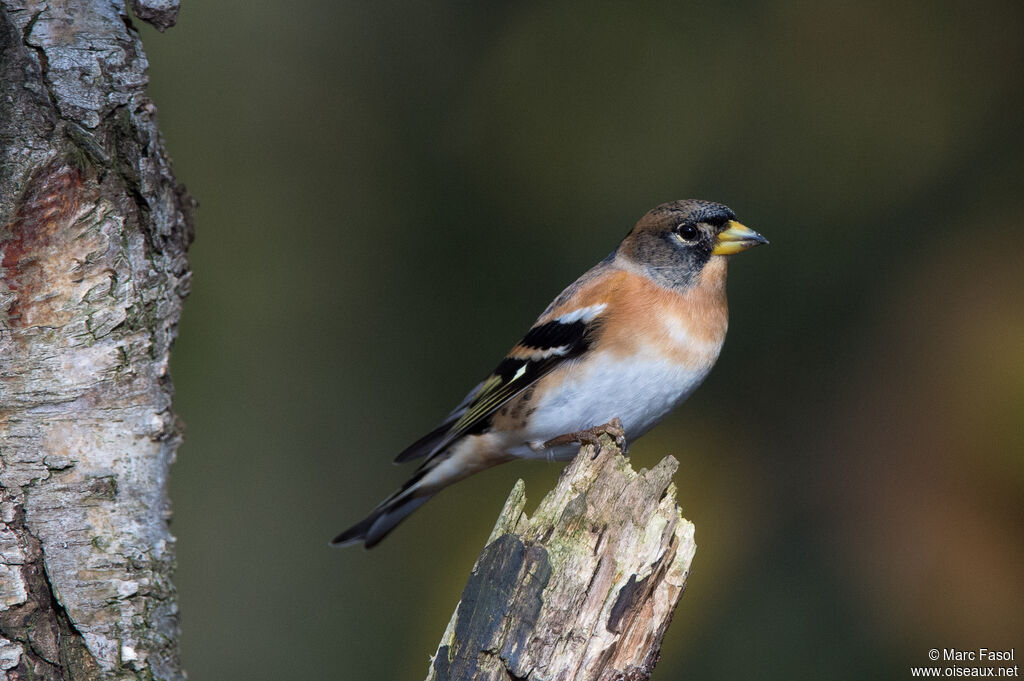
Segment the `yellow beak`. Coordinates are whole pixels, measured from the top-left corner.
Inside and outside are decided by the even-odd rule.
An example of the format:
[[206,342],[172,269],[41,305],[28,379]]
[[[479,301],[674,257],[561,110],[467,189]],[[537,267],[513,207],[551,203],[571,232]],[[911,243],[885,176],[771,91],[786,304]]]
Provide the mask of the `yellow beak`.
[[770,243],[766,239],[755,231],[731,219],[727,224],[727,228],[719,234],[712,252],[713,255],[730,255],[738,253],[758,245]]

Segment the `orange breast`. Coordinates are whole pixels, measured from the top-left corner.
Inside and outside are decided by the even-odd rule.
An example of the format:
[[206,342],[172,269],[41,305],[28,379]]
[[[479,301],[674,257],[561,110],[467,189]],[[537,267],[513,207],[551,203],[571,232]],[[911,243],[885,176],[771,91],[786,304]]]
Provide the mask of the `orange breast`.
[[[725,287],[726,259],[715,257],[703,270],[694,286],[682,293],[665,288],[636,273],[617,270],[592,282],[579,293],[575,307],[606,302],[609,307],[601,316],[605,321],[599,345],[606,351],[624,356],[655,353],[694,367],[709,365],[715,361],[725,337],[728,323],[728,313]],[[552,318],[570,311],[567,306],[552,311]]]

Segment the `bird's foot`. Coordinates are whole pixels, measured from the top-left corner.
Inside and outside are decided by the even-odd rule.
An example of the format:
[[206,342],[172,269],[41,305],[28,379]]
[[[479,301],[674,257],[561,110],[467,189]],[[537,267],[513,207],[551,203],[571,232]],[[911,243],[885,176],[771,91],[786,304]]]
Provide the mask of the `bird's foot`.
[[625,432],[620,419],[616,417],[609,422],[589,429],[561,435],[544,442],[546,448],[573,443],[579,443],[583,445],[592,445],[594,449],[594,459],[601,452],[600,435],[606,434],[613,438],[617,446],[624,450],[626,445]]

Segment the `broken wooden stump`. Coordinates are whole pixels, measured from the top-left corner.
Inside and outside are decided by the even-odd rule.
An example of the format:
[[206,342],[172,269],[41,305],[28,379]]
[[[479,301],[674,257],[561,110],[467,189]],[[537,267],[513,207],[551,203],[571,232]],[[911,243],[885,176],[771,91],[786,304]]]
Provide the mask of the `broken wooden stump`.
[[659,658],[660,644],[685,585],[695,551],[694,526],[679,514],[672,477],[679,463],[669,455],[651,470],[634,471],[612,439],[602,435],[600,453],[588,444],[565,469],[557,486],[543,500],[532,517],[525,516],[525,484],[520,480],[515,486],[474,568],[431,663],[427,681],[518,680],[580,681],[648,678]]

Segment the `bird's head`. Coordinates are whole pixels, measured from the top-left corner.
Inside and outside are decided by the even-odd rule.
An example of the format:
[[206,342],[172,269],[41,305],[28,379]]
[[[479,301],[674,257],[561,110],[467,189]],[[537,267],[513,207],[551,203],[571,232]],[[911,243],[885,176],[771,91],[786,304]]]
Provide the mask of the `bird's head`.
[[658,282],[674,288],[685,288],[691,285],[706,265],[716,256],[728,256],[768,242],[764,237],[737,221],[734,213],[726,205],[700,200],[680,200],[659,205],[642,217],[620,245],[616,255],[643,269]]

